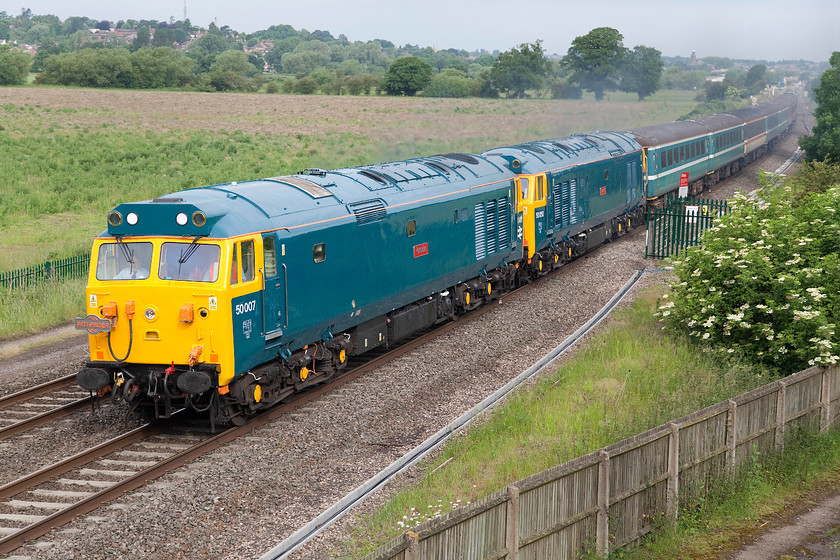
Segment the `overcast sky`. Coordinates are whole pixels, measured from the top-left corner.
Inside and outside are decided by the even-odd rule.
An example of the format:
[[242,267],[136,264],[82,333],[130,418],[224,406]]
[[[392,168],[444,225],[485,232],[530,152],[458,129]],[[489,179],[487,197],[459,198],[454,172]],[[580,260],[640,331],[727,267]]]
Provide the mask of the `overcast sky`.
[[[186,15],[194,25],[206,27],[212,22],[247,34],[280,23],[299,29],[330,31],[335,37],[342,33],[351,41],[386,39],[398,45],[408,44],[469,50],[507,50],[520,44],[541,39],[547,53],[565,54],[573,39],[597,27],[613,27],[623,33],[626,48],[641,45],[656,48],[666,56],[715,56],[769,61],[791,59],[827,61],[832,52],[840,49],[840,0],[698,0],[690,3],[670,0],[404,0],[186,0]],[[12,5],[6,0],[0,0],[0,10],[16,15],[24,5],[35,14],[53,14],[60,17],[83,16],[98,20],[143,19],[155,20],[184,19],[185,0],[148,0],[124,3],[111,0],[21,0]]]

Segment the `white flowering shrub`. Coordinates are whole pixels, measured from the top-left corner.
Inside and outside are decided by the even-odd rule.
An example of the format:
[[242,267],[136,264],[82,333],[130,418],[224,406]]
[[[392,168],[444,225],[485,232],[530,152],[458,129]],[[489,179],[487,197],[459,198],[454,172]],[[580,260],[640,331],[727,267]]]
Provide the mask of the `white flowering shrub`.
[[762,201],[740,197],[731,202],[732,211],[704,234],[702,245],[689,249],[675,266],[677,280],[671,284],[672,293],[659,309],[660,315],[669,327],[685,330],[693,338],[710,343],[720,352],[738,354],[755,363],[771,367],[785,375],[815,364],[833,364],[838,362],[838,338],[836,332],[840,307],[840,187],[835,186],[794,201],[788,186],[763,195]]

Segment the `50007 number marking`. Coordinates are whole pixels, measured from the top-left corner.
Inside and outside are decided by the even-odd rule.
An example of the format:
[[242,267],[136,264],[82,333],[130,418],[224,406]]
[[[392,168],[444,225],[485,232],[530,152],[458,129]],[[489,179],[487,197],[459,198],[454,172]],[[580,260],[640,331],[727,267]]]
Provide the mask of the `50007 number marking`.
[[255,311],[256,306],[256,302],[257,301],[253,300],[248,302],[237,304],[235,307],[235,314],[239,315]]

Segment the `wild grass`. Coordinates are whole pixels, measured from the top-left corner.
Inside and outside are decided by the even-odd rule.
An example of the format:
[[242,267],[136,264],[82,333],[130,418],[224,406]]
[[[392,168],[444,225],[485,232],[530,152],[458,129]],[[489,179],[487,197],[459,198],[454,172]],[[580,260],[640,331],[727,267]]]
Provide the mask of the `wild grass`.
[[593,335],[582,349],[553,375],[540,380],[527,390],[520,390],[488,418],[445,446],[442,452],[427,464],[419,482],[399,492],[377,512],[361,522],[357,531],[340,553],[350,558],[361,558],[406,529],[429,518],[431,513],[444,512],[492,493],[517,480],[539,472],[767,382],[762,374],[717,362],[698,354],[685,340],[668,336],[653,316],[663,287],[644,292],[629,309],[616,312],[610,326]]
[[37,283],[25,289],[0,289],[0,339],[5,339],[16,335],[31,334],[85,315],[85,300],[84,293],[86,278],[81,279],[49,281]]
[[639,547],[616,550],[609,558],[631,560],[657,560],[719,558],[739,543],[751,541],[757,531],[757,522],[765,516],[789,513],[804,505],[812,505],[820,492],[833,492],[837,485],[837,467],[840,462],[840,429],[823,434],[801,433],[787,441],[784,453],[753,457],[752,466],[731,481],[718,484],[711,490],[710,495],[693,508],[681,510],[678,526],[663,526],[645,538]]
[[[327,147],[308,137],[281,138],[247,135],[238,130],[210,135],[198,131],[153,133],[138,133],[88,130],[85,134],[47,133],[22,135],[7,131],[0,132],[0,165],[5,184],[14,186],[0,200],[0,271],[11,270],[61,257],[73,256],[88,250],[93,237],[104,230],[106,212],[121,202],[150,199],[181,189],[236,180],[242,181],[295,173],[305,168],[312,157],[312,146]],[[340,165],[344,159],[357,159],[358,155],[335,149],[335,162]],[[344,138],[331,138],[331,145],[347,146]],[[365,152],[365,142],[356,141],[356,150]]]

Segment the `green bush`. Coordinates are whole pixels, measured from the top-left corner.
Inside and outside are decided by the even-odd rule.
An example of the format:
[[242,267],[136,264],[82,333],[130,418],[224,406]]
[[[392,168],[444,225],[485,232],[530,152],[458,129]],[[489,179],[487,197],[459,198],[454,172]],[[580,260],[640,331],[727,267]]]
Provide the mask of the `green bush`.
[[674,264],[677,280],[672,284],[673,296],[659,310],[668,325],[685,331],[696,340],[711,343],[719,352],[739,354],[751,362],[772,368],[784,376],[814,364],[836,364],[838,360],[836,327],[840,310],[840,188],[836,185],[797,199],[790,194],[801,189],[790,185],[762,195],[764,200],[739,197],[733,202],[734,210],[704,234],[703,244],[687,251],[683,260]]
[[466,77],[448,74],[441,74],[433,77],[431,83],[422,90],[422,96],[429,97],[461,98],[471,96],[473,91],[474,81]]
[[0,45],[0,85],[20,85],[25,83],[29,69],[32,63],[32,57],[26,53],[12,48],[8,45]]

